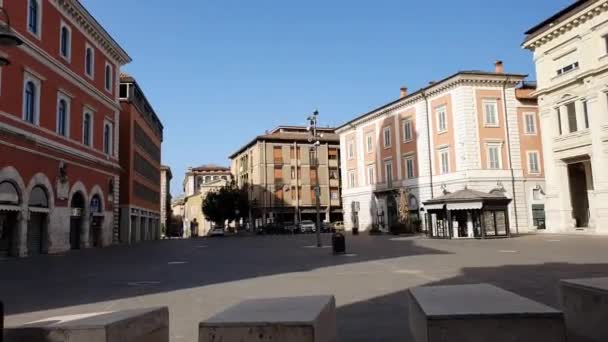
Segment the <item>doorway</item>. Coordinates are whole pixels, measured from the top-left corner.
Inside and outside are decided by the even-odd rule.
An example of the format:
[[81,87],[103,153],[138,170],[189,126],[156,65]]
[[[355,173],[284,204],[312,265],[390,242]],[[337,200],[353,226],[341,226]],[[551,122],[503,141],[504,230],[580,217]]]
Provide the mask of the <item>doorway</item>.
[[71,209],[70,226],[70,243],[71,249],[80,249],[81,243],[81,238],[82,226],[84,222],[84,217],[85,199],[82,193],[78,192],[73,195],[70,205]]
[[49,197],[45,189],[41,186],[36,186],[31,190],[28,204],[29,212],[29,219],[27,225],[27,241],[26,239],[28,255],[37,255],[45,253],[48,248],[47,236],[48,236],[47,227],[49,211]]
[[5,210],[5,211],[0,210],[0,257],[10,256],[13,251],[13,240],[17,229],[18,217],[18,212]]
[[569,164],[568,165],[568,175],[570,195],[572,210],[572,218],[575,220],[576,228],[584,228],[588,227],[590,214],[589,211],[589,205],[588,190],[590,185],[587,181],[586,162],[578,162]]

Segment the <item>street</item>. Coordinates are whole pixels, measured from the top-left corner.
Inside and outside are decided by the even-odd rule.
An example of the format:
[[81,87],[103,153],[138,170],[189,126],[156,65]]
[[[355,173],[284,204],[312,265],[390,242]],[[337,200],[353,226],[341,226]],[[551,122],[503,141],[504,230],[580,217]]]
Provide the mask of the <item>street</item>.
[[114,310],[139,307],[170,306],[171,341],[196,341],[198,322],[231,305],[248,298],[332,294],[336,296],[340,341],[409,341],[407,289],[414,286],[487,282],[558,308],[557,287],[558,279],[584,277],[608,276],[608,237],[593,236],[536,235],[497,240],[431,240],[419,237],[369,236],[347,236],[347,255],[333,256],[328,246],[331,236],[324,235],[325,248],[315,248],[315,235],[231,237],[191,240],[164,240],[129,246],[119,246],[28,258],[0,260],[0,297],[5,304],[7,326],[56,315]]

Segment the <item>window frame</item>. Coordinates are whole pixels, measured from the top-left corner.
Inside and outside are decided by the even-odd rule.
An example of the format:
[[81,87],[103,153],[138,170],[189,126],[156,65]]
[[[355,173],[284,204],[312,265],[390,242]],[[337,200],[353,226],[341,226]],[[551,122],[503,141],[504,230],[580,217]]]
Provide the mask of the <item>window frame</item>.
[[366,167],[367,181],[367,185],[371,185],[375,184],[375,165],[371,164]]
[[[488,170],[499,170],[503,169],[502,156],[502,143],[486,143],[486,166]],[[497,163],[496,167],[493,167],[493,162],[494,162],[491,157],[492,155],[491,150],[494,150],[492,149],[496,149],[497,153],[496,157],[497,157],[496,163]]]
[[[524,112],[523,114],[523,118],[524,134],[527,135],[537,135],[538,133],[536,114],[535,112]],[[532,117],[532,121],[533,131],[529,131],[528,128],[529,128],[528,123],[528,117]]]
[[[495,128],[500,127],[499,108],[498,100],[494,99],[483,99],[482,101],[483,113],[484,127],[490,127]],[[496,122],[493,123],[488,121],[488,105],[492,106],[494,109],[494,115]]]
[[[114,73],[113,67],[111,64],[106,61],[105,63],[104,70],[104,88],[106,92],[111,93],[112,93],[112,89],[114,84],[114,78],[113,71]],[[108,67],[109,69],[109,79],[108,76]]]
[[[85,107],[83,111],[82,122],[82,138],[81,143],[85,146],[92,148],[94,147],[94,112],[91,110]],[[89,143],[88,145],[85,141],[85,122],[86,116],[88,113],[90,117],[89,136]]]
[[[403,157],[404,159],[405,165],[405,175],[406,179],[412,179],[416,178],[415,161],[415,155],[407,155]],[[411,175],[410,172],[409,164],[411,161]]]
[[[26,72],[24,73],[24,77],[22,93],[23,100],[22,101],[22,117],[23,121],[33,125],[40,126],[40,102],[42,87],[42,83],[40,79],[31,74]],[[30,81],[35,87],[34,99],[33,118],[32,122],[26,119],[27,117],[27,98],[26,94],[27,86]]]
[[356,186],[356,175],[355,170],[349,170],[348,173],[348,184],[349,188],[355,188]]
[[354,141],[352,139],[347,142],[347,156],[348,160],[353,160],[355,157],[354,145]]
[[392,159],[384,160],[384,164],[385,182],[388,186],[392,186],[394,180],[395,180],[393,176],[393,163]]
[[[84,65],[84,74],[93,81],[95,78],[95,50],[91,44],[87,41],[85,43],[85,47],[84,60],[85,58]],[[91,51],[91,73],[87,73],[87,51]]]
[[[580,131],[579,127],[577,115],[576,101],[572,101],[563,105],[566,109],[566,116],[568,127],[568,134],[574,133]],[[571,105],[573,109],[573,116],[571,116],[570,107]],[[574,123],[574,129],[573,131],[572,123]]]
[[[103,130],[102,135],[103,133],[103,153],[109,156],[114,156],[114,123],[108,120],[104,120]],[[109,138],[107,141],[106,138],[106,128],[109,128]],[[107,145],[107,152],[106,149],[106,143]]]
[[[402,120],[402,124],[403,142],[406,143],[413,141],[413,133],[412,122],[413,122],[411,118],[407,117]],[[408,137],[409,134],[409,139]]]
[[[447,132],[448,130],[448,123],[447,106],[445,105],[441,105],[435,108],[436,115],[436,124],[437,134],[442,134]],[[442,130],[441,126],[441,122],[442,120],[440,119],[441,115],[439,114],[443,114],[443,120],[444,126]]]
[[[392,147],[392,145],[391,126],[387,126],[383,128],[383,147],[384,149],[388,149]],[[388,145],[387,142],[387,137],[388,139]]]
[[[26,17],[26,28],[27,32],[34,36],[40,41],[42,37],[42,18],[43,14],[42,12],[43,8],[43,4],[41,0],[27,0]],[[31,29],[31,11],[30,9],[33,1],[36,5],[36,27],[35,31]]]
[[[71,63],[72,41],[72,30],[70,26],[62,20],[61,20],[60,24],[59,35],[59,55],[65,60],[69,63]],[[67,37],[66,48],[67,50],[65,55],[64,56],[63,47],[63,35],[64,29],[65,29],[67,33]]]
[[[527,168],[528,174],[535,175],[539,175],[542,173],[541,170],[540,154],[539,151],[535,150],[528,150],[530,151],[526,151],[527,161]],[[536,164],[537,170],[533,172],[531,165],[531,155],[535,155],[536,157]]]
[[[449,174],[450,172],[450,153],[449,148],[443,148],[438,150],[439,158],[439,173],[440,175]],[[445,154],[446,156],[446,168],[444,171],[443,155]]]
[[[56,115],[56,127],[55,132],[60,136],[66,138],[70,138],[70,128],[71,106],[71,98],[62,92],[58,92],[57,98]],[[59,112],[61,101],[65,101],[66,105],[65,121],[64,124],[65,134],[61,134],[60,129],[60,117]]]
[[368,153],[372,153],[373,151],[373,135],[371,134],[367,134],[366,137],[366,152]]

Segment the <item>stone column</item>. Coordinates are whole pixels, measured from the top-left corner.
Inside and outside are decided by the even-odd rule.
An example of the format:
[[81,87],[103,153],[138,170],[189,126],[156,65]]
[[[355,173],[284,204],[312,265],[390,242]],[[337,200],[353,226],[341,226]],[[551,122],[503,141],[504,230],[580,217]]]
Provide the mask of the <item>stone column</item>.
[[13,239],[13,243],[11,245],[12,250],[11,255],[19,257],[23,257],[27,256],[27,233],[28,219],[27,221],[28,214],[27,210],[23,209],[17,216],[17,222],[16,231],[14,231]]
[[88,214],[88,212],[84,211],[82,219],[80,237],[80,248],[82,249],[89,248],[91,244],[90,241],[91,218]]
[[583,162],[585,173],[586,182],[587,190],[587,194],[589,206],[589,216],[588,227],[595,227],[595,200],[594,181],[592,171],[591,160]]
[[566,135],[570,132],[568,120],[568,113],[567,108],[565,105],[561,105],[559,109],[559,113],[561,122],[561,129],[562,135]]
[[562,161],[558,161],[556,164],[556,171],[558,176],[557,178],[558,180],[560,212],[560,227],[562,231],[566,231],[574,228],[576,224],[574,219],[572,215],[572,207],[569,180],[568,164],[567,164]]

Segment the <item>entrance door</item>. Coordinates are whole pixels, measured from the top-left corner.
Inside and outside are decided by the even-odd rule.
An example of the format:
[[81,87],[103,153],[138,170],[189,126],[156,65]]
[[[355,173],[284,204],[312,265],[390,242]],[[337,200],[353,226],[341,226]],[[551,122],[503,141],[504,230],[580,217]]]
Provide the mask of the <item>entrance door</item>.
[[82,227],[82,217],[80,216],[73,216],[71,217],[70,218],[70,248],[73,249],[80,249],[80,227]]
[[0,211],[0,257],[5,256],[10,256],[11,252],[12,243],[17,222],[17,213],[10,211]]
[[101,237],[103,218],[101,217],[95,216],[97,217],[94,217],[91,223],[91,245],[94,247],[102,247],[101,242]]
[[133,244],[137,242],[137,217],[135,216],[131,216],[130,221],[130,243]]
[[589,222],[589,205],[587,176],[585,170],[585,166],[584,162],[577,162],[579,163],[568,164],[568,170],[569,184],[572,209],[572,216],[576,223],[576,227],[580,228],[587,227]]
[[32,256],[37,255],[43,253],[43,245],[44,227],[46,219],[46,214],[36,213],[31,213],[30,218],[27,229],[27,247],[28,255]]

